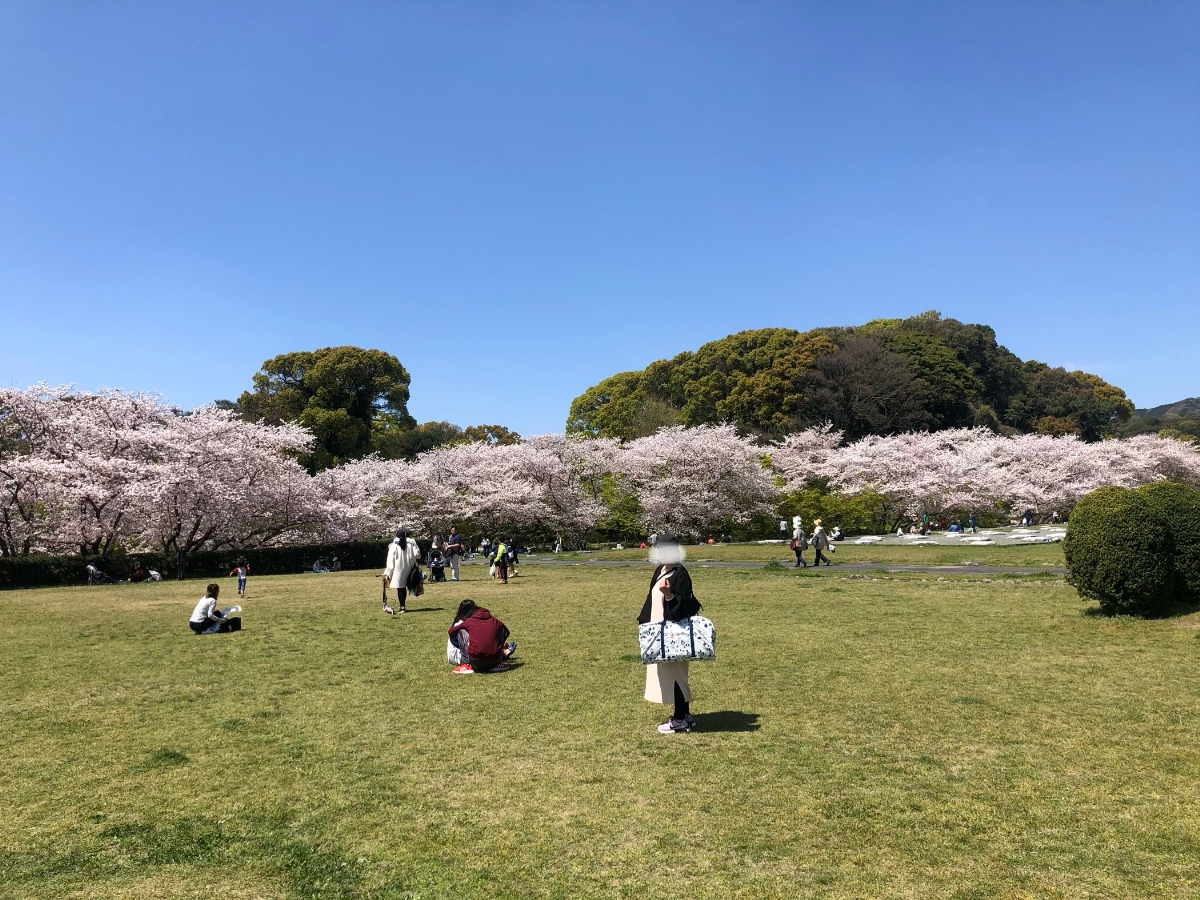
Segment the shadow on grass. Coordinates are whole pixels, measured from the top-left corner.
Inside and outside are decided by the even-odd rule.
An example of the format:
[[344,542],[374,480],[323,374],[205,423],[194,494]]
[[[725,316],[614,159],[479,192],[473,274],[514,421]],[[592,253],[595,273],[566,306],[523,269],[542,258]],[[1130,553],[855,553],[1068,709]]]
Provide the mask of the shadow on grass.
[[1085,617],[1113,619],[1118,618],[1132,618],[1150,620],[1159,620],[1186,616],[1200,611],[1200,603],[1194,602],[1187,602],[1173,605],[1153,611],[1147,611],[1137,615],[1105,611],[1100,605],[1083,608],[1081,615]]
[[760,729],[759,714],[728,710],[708,713],[700,713],[695,715],[697,730],[703,732],[754,732]]
[[171,748],[162,747],[155,751],[136,768],[139,771],[148,771],[154,769],[161,769],[184,765],[191,760],[185,753]]
[[442,607],[432,607],[410,608],[412,607],[406,609],[405,614],[421,613],[439,611],[445,611],[446,608]]
[[508,668],[497,671],[493,670],[483,671],[475,671],[471,674],[478,675],[502,675],[510,671],[514,671],[522,667],[526,663],[516,659],[511,659],[507,661]]

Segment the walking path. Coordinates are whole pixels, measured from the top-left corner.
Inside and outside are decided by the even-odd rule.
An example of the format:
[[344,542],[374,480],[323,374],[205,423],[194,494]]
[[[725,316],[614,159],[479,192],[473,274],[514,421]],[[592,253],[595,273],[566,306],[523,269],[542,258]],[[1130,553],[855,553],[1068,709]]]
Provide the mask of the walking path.
[[[839,563],[835,562],[832,566],[822,567],[822,571],[870,571],[907,572],[933,574],[1022,575],[1039,574],[1067,575],[1067,569],[1059,567],[1020,567],[977,565],[929,565],[865,562]],[[539,556],[534,558],[522,558],[521,565],[625,567],[637,566],[648,567],[652,565],[648,560],[560,560]],[[765,568],[769,563],[758,561],[722,561],[714,560],[700,561],[692,560],[688,565],[692,568],[707,567],[745,569]],[[793,569],[794,563],[782,559],[774,561]],[[481,560],[469,560],[466,564],[483,563]],[[809,565],[810,569],[816,570],[815,566]]]

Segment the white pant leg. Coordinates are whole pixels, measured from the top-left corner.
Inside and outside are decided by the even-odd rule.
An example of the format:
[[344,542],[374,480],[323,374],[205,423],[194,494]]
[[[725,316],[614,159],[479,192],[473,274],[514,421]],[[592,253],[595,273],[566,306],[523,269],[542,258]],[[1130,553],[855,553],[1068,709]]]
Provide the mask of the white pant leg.
[[453,580],[457,581],[459,578],[459,556],[456,554],[450,556],[450,566]]

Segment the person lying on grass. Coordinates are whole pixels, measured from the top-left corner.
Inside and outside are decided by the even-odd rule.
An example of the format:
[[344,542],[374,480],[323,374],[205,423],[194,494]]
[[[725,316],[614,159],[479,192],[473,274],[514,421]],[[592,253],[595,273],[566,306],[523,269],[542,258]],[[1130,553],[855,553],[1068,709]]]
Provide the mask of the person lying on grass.
[[504,671],[508,668],[507,661],[515,651],[516,643],[508,640],[510,634],[508,628],[485,608],[478,607],[472,599],[465,599],[460,604],[449,632],[448,659],[453,663],[457,657],[459,664],[454,671],[460,674],[479,672]]
[[189,626],[194,633],[199,634],[224,633],[241,630],[241,617],[228,617],[225,612],[216,608],[219,592],[219,585],[211,582],[207,587],[205,596],[198,601],[189,620]]

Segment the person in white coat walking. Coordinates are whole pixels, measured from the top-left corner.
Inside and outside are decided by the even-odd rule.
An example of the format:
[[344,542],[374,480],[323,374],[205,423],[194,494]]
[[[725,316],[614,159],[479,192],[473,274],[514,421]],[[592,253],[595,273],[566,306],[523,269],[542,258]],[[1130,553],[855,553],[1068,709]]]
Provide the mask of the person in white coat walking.
[[[407,584],[414,567],[419,563],[420,551],[416,541],[403,530],[399,530],[388,550],[386,565],[383,574],[385,581],[383,593],[383,612],[393,615],[395,611],[406,613]],[[386,590],[389,585],[397,591],[397,610],[393,610],[386,602]]]

